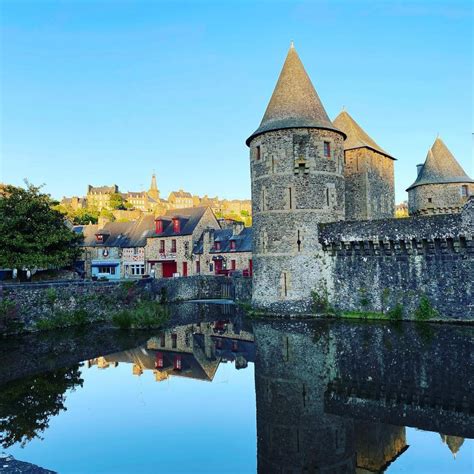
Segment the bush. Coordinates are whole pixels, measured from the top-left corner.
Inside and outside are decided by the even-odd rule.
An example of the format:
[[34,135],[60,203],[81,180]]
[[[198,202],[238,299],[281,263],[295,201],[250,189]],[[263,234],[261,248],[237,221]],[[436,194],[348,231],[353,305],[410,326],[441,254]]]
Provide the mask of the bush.
[[399,303],[397,303],[397,305],[389,310],[387,313],[388,317],[392,320],[401,320],[403,316],[403,305]]
[[57,311],[50,316],[45,318],[39,319],[36,323],[36,328],[40,330],[48,330],[73,326],[83,326],[89,322],[90,322],[88,314],[86,310],[81,308],[69,311],[63,310]]
[[50,305],[54,305],[57,300],[58,297],[57,292],[55,288],[48,288],[45,292],[45,296],[46,300]]
[[420,321],[425,321],[434,318],[438,317],[439,315],[438,311],[434,308],[426,295],[422,295],[420,299],[419,304],[417,308],[414,313],[415,320]]
[[132,315],[130,311],[131,310],[122,310],[112,316],[112,321],[119,329],[126,330],[131,328],[132,324]]

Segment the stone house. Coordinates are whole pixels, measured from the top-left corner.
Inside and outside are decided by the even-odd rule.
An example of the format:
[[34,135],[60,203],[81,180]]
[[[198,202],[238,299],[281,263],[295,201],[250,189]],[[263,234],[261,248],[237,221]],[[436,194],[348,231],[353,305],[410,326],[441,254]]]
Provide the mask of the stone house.
[[218,275],[227,275],[237,272],[241,273],[245,276],[252,276],[252,228],[246,227],[240,221],[224,220],[220,220],[221,229],[215,229],[209,228],[204,230],[200,239],[195,246],[193,253],[196,257],[194,265],[196,273],[207,275],[213,274]]
[[169,194],[168,201],[170,209],[190,208],[193,207],[194,203],[192,194],[181,189],[178,191],[173,191]]
[[345,220],[364,220],[390,218],[394,217],[395,196],[394,183],[394,166],[395,158],[382,149],[360,126],[346,111],[342,111],[333,122],[335,126],[346,134],[344,145],[345,209]]
[[194,255],[192,250],[206,228],[219,229],[219,224],[212,210],[206,207],[168,210],[164,215],[156,218],[153,234],[147,237],[147,241],[145,249],[145,254],[147,265],[147,272],[157,278],[163,277],[168,278],[174,275],[187,276],[198,273],[193,265]]
[[408,206],[410,215],[424,215],[458,213],[474,191],[474,182],[465,172],[439,136],[428,152],[425,163],[417,165],[417,177],[414,183],[407,189],[408,195]]
[[123,277],[124,271],[122,260],[123,248],[127,246],[128,242],[128,233],[135,222],[110,222],[101,227],[97,225],[75,226],[74,230],[83,234],[84,238],[81,245],[83,248],[83,265],[86,278],[96,278],[119,279]]
[[112,194],[119,193],[119,188],[115,184],[111,186],[107,186],[95,187],[88,184],[87,197],[86,195],[87,203],[88,208],[94,208],[99,211],[104,208],[109,209],[110,207],[110,197]]

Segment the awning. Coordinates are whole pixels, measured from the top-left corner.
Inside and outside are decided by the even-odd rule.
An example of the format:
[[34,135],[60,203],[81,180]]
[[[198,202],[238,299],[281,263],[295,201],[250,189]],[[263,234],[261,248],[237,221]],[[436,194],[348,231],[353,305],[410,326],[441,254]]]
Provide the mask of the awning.
[[116,267],[120,264],[119,263],[107,262],[103,262],[99,263],[92,263],[91,266],[94,267]]

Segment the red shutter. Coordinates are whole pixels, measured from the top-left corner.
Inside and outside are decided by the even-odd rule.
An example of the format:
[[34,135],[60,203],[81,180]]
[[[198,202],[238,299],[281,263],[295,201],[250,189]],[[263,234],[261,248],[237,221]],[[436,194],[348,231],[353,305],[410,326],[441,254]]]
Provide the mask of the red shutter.
[[161,234],[163,231],[163,221],[161,219],[157,219],[155,222],[156,230],[156,234]]
[[155,368],[163,368],[163,353],[160,352],[156,354],[156,357]]
[[176,355],[174,358],[174,369],[177,370],[181,370],[182,368],[182,364],[181,355]]

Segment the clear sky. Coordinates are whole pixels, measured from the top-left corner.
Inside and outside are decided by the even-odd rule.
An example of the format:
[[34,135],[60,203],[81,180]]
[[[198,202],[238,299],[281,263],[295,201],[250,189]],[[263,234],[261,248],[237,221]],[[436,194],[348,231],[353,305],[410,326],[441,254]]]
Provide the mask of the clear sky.
[[21,185],[23,178],[44,186],[55,197],[85,194],[87,185],[118,184],[122,191],[136,191],[148,186],[153,169],[157,172],[158,185],[165,198],[172,189],[183,188],[193,193],[232,198],[250,198],[248,151],[244,140],[258,127],[292,39],[331,119],[344,107],[380,146],[399,159],[395,167],[397,202],[406,198],[405,188],[415,180],[415,165],[423,161],[438,132],[469,175],[473,175],[472,135],[473,82],[472,2],[452,0],[382,1],[219,1],[62,0],[1,0],[1,158],[0,181]]

